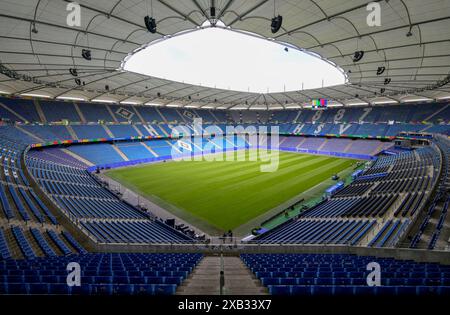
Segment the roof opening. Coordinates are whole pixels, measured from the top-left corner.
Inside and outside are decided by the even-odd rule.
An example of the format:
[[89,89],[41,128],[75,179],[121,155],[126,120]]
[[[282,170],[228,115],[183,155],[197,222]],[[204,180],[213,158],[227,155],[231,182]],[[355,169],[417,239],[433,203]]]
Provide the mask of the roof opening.
[[165,79],[201,86],[247,92],[268,93],[312,89],[343,84],[347,81],[342,69],[312,53],[297,48],[291,45],[281,43],[271,39],[267,39],[255,34],[236,30],[226,27],[220,20],[213,26],[207,20],[200,28],[173,35],[153,42],[136,50],[131,54],[127,56],[122,64],[122,69],[128,71]]

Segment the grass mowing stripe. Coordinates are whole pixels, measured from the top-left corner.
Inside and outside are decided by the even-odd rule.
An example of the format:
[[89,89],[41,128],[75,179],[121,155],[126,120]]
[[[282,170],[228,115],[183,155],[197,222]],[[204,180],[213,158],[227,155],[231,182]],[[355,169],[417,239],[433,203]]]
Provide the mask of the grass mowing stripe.
[[[260,172],[259,167],[250,162],[238,162],[236,163],[231,163],[227,164],[222,168],[218,168],[219,172],[202,173],[198,173],[191,175],[196,179],[201,179],[201,186],[210,189],[225,189],[230,185],[240,184],[239,183],[245,184],[245,181],[254,178],[266,177],[277,172],[271,173],[264,173]],[[194,192],[199,191],[197,185],[185,185],[182,191],[178,192],[181,199],[184,195],[195,198]],[[298,163],[298,161],[304,158],[311,158],[311,156],[302,156],[298,157],[294,156],[297,160],[290,159],[291,163]],[[169,187],[164,188],[158,191],[163,194],[172,190]],[[312,159],[317,158],[312,155]],[[284,166],[283,161],[281,166]]]
[[[159,188],[159,192],[162,193],[172,191],[172,179],[169,172],[176,172],[180,182],[201,179],[204,186],[211,184],[213,185],[217,182],[222,182],[228,177],[236,177],[236,174],[243,175],[247,173],[251,173],[255,176],[260,176],[259,164],[263,164],[263,162],[254,162],[250,161],[242,162],[205,162],[186,161],[182,162],[170,162],[172,163],[183,164],[183,169],[175,166],[170,168],[166,167],[167,163],[160,164],[158,169],[155,164],[155,171],[167,172],[164,177],[158,179],[158,186],[165,188]],[[128,176],[135,176],[137,184],[138,183],[143,180],[142,186],[147,181],[147,185],[151,187],[151,182],[145,172],[140,167],[129,173],[124,169],[123,169]],[[298,156],[294,155],[286,157],[281,156],[281,167],[283,167],[285,161],[290,161],[308,158],[309,159],[314,158],[314,156]],[[188,191],[191,189],[196,189],[194,185],[183,185],[183,190]],[[192,172],[192,168],[196,169],[195,173]]]
[[107,172],[111,177],[134,189],[148,196],[153,196],[162,202],[170,204],[177,208],[178,214],[182,211],[182,217],[189,222],[189,216],[194,223],[201,223],[217,231],[231,229],[241,225],[292,198],[304,191],[331,177],[331,175],[349,167],[354,161],[329,157],[309,155],[287,152],[279,152],[279,169],[272,173],[264,173],[260,172],[260,166],[269,162],[257,161],[243,161],[239,162],[221,161],[208,162],[197,161],[168,162],[114,170]]
[[[288,178],[299,175],[297,173],[298,170],[303,169],[307,167],[313,167],[317,165],[325,163],[329,158],[320,157],[303,163],[289,165],[289,166],[277,171],[269,173],[261,173],[261,175],[254,178],[240,180],[239,183],[241,185],[245,185],[246,183],[251,184],[256,184],[260,182],[264,182],[269,185],[277,181],[281,178]],[[224,188],[232,188],[229,186],[224,186]]]
[[[233,200],[228,203],[228,208],[238,207],[245,199],[256,200],[256,204],[260,203],[257,198],[261,196],[271,196],[270,200],[266,200],[263,206],[254,211],[232,211],[226,210],[221,217],[215,219],[223,219],[227,216],[233,216],[237,215],[242,219],[250,219],[271,209],[283,201],[293,197],[298,194],[293,189],[286,189],[286,187],[292,188],[297,187],[303,191],[314,186],[327,178],[327,176],[319,176],[317,175],[323,173],[323,170],[329,167],[333,170],[341,169],[342,164],[346,164],[350,161],[338,161],[329,162],[330,165],[323,165],[317,170],[310,171],[307,176],[302,176],[302,178],[295,177],[288,180],[284,180],[274,185],[266,185],[263,183],[243,188],[240,192],[241,198]],[[197,200],[201,204],[208,204],[204,197],[203,200]],[[201,206],[198,212],[202,210],[208,211],[206,209],[201,209]],[[210,197],[206,197],[206,199],[210,199]]]
[[[213,172],[213,174],[207,174],[212,176],[204,182],[207,183],[212,183],[220,178],[220,182],[225,183],[240,182],[257,177],[261,177],[270,173],[262,173],[259,168],[259,165],[253,166],[244,165],[238,168],[224,168],[218,173]],[[280,161],[280,165],[278,171],[287,167],[290,165],[298,164],[302,157],[294,159],[290,159],[290,162],[286,162],[286,160]],[[218,175],[218,178],[213,177]]]

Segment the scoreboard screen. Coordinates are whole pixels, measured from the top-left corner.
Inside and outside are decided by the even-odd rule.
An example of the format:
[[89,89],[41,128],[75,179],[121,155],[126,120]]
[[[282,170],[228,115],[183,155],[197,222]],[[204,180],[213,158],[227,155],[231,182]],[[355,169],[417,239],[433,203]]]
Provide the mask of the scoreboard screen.
[[312,108],[327,108],[328,102],[328,100],[326,99],[321,98],[319,99],[313,99],[312,102]]

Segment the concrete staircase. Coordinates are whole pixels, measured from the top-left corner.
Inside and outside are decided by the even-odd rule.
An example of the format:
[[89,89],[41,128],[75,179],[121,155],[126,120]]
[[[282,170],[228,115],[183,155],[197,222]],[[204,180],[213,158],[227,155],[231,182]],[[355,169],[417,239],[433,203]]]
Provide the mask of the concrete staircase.
[[268,294],[268,291],[255,276],[247,267],[242,260],[238,257],[224,257],[224,269],[225,279],[224,294],[229,295],[264,295]]
[[142,146],[144,146],[154,157],[158,157],[159,155],[148,146],[145,142],[140,142]]
[[2,103],[0,103],[0,107],[4,108],[7,112],[8,111],[20,119],[25,122],[29,121],[28,120],[22,116],[12,109],[8,107]]
[[210,110],[208,110],[208,111],[212,117],[217,121],[214,122],[220,123],[220,120],[216,117],[218,116],[215,116],[214,112]]
[[141,123],[142,122],[144,124],[146,124],[146,121],[145,120],[138,110],[139,109],[135,106],[131,106],[133,110],[139,119]]
[[119,122],[115,115],[114,114],[111,108],[107,105],[105,105],[105,106],[107,110],[111,116],[113,120],[113,122],[117,122],[115,123]]
[[115,145],[112,145],[112,147],[121,157],[124,161],[129,161],[128,157],[120,150],[120,148]]
[[42,123],[47,123],[47,120],[41,106],[40,105],[39,101],[36,99],[34,99],[33,102],[34,104],[39,117]]
[[23,233],[29,244],[36,255],[36,256],[40,257],[44,257],[46,256],[36,240],[32,234],[30,230],[26,229],[28,230],[23,230]]
[[158,108],[155,108],[155,111],[159,114],[162,119],[164,123],[168,124],[168,122],[164,115],[160,112]]
[[12,232],[10,228],[5,228],[4,231],[4,235],[8,245],[9,250],[13,259],[24,259],[24,256]]
[[73,102],[74,107],[77,113],[80,118],[82,123],[86,123],[87,122],[85,117],[81,110],[76,102]]
[[43,142],[45,141],[32,133],[26,130],[18,125],[16,125],[15,128],[26,134],[32,138],[38,141],[39,142]]
[[144,136],[140,130],[135,126],[137,125],[132,124],[133,125],[131,125],[133,129],[134,127],[134,129],[138,134],[140,136]]
[[[221,261],[219,256],[205,256],[186,281],[179,287],[176,293],[178,295],[220,295],[220,279]],[[228,295],[261,295],[268,294],[268,291],[243,263],[239,257],[229,256],[223,257],[225,282],[223,294]]]
[[67,154],[80,161],[89,166],[93,166],[96,165],[78,155],[71,151],[67,149],[61,149],[63,152]]
[[72,138],[72,139],[79,140],[77,135],[73,129],[72,126],[68,125],[66,125],[66,127],[68,131]]
[[436,229],[442,210],[442,204],[437,204],[432,215],[431,216],[427,225],[422,235],[420,240],[417,245],[417,248],[427,248],[432,236]]
[[107,125],[102,125],[103,128],[110,138],[115,138],[114,134],[113,134],[109,128],[108,129]]

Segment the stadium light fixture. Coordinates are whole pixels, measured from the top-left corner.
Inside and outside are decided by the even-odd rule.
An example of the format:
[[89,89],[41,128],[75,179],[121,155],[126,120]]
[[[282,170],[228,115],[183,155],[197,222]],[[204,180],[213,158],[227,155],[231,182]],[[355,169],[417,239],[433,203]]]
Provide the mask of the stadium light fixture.
[[121,101],[120,104],[131,105],[138,105],[143,103],[136,101],[135,101]]
[[384,101],[375,101],[371,103],[374,104],[378,104],[376,105],[385,104],[397,104],[398,102],[399,101],[391,100],[386,100]]
[[168,104],[164,106],[171,107],[180,107],[180,105],[176,104]]
[[162,106],[162,104],[158,103],[150,102],[148,102],[143,105],[154,106]]
[[409,99],[401,100],[401,103],[420,102],[429,101],[433,101],[433,99],[427,98],[411,98],[413,99]]
[[352,102],[350,103],[345,104],[348,106],[356,106],[369,105],[369,103],[365,102]]
[[91,102],[107,103],[115,103],[117,102],[113,100],[101,99],[92,99]]
[[435,98],[438,100],[443,100],[450,99],[450,95],[446,96]]
[[86,99],[81,97],[77,97],[65,96],[59,96],[55,98],[58,99],[67,100],[82,101],[86,101]]
[[1,91],[0,89],[0,94],[12,94],[10,93],[5,91]]
[[19,95],[23,96],[33,97],[42,98],[51,98],[53,97],[48,95],[42,94],[29,93],[26,93],[22,94]]

